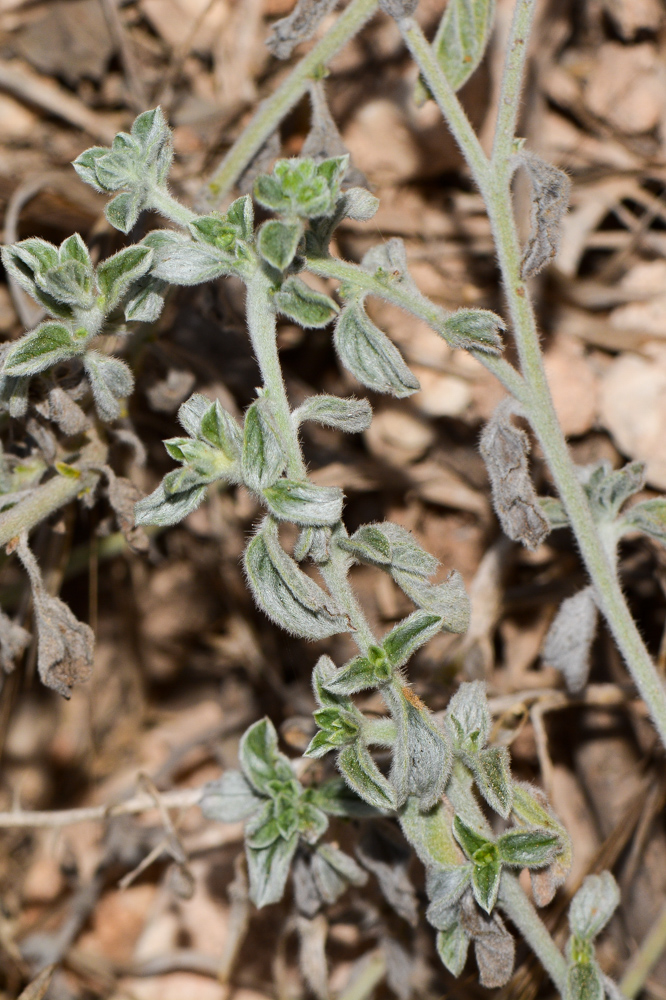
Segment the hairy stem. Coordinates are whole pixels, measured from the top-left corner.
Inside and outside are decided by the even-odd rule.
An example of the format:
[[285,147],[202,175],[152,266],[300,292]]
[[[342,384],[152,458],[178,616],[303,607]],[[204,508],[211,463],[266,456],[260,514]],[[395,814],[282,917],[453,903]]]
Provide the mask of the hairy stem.
[[566,992],[567,966],[565,960],[535,908],[522,889],[516,876],[504,870],[501,879],[498,902],[500,906],[538,957],[547,972],[563,998]]
[[517,0],[508,42],[507,55],[501,87],[491,161],[493,163],[506,163],[512,152],[520,108],[520,101],[530,33],[537,0]]
[[354,37],[377,8],[377,0],[351,0],[348,6],[326,34],[294,68],[277,90],[261,104],[255,115],[204,186],[204,199],[210,202],[214,200],[218,204],[231,189],[257,152],[276,129],[282,120],[306,92],[311,81],[319,76],[330,61],[350,39]]
[[348,580],[348,555],[341,550],[333,542],[331,546],[331,556],[327,563],[320,565],[319,569],[330,592],[347,616],[353,629],[353,637],[361,653],[366,656],[370,646],[378,644],[376,640]]
[[169,220],[179,225],[184,227],[198,218],[197,213],[184,205],[168,192],[160,190],[155,190],[152,194],[151,203],[151,207],[157,212]]
[[[527,398],[522,401],[527,416],[539,440],[556,486],[566,510],[584,562],[594,585],[598,602],[662,740],[666,746],[666,692],[629,611],[614,568],[610,563],[581,486],[554,408],[544,369],[532,303],[521,273],[521,252],[513,214],[511,191],[511,144],[503,134],[490,170],[457,98],[436,61],[419,27],[410,18],[400,22],[403,35],[468,162],[485,201],[490,220],[524,380],[527,387]],[[518,34],[521,40],[519,53],[526,49],[534,3],[520,0],[513,26],[510,52],[515,54]],[[501,104],[510,99],[517,103],[524,59],[514,55],[514,61],[505,75]],[[505,128],[516,122],[506,112]]]
[[51,514],[82,494],[93,489],[99,478],[99,473],[88,470],[76,475],[57,475],[36,489],[26,498],[22,500],[14,507],[0,514],[0,546],[6,545],[23,530],[31,531],[35,526]]

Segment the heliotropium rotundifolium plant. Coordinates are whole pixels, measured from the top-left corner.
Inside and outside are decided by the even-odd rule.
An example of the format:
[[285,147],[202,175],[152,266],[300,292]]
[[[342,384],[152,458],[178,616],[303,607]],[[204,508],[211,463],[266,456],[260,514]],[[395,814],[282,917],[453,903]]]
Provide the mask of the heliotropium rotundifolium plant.
[[[454,569],[442,578],[438,563],[403,526],[384,521],[346,530],[342,489],[311,482],[300,445],[301,427],[309,421],[355,434],[368,428],[373,414],[363,389],[404,399],[419,390],[418,378],[366,308],[369,298],[381,298],[426,323],[454,349],[467,350],[495,374],[509,394],[485,427],[480,444],[499,521],[508,536],[534,550],[554,527],[571,526],[590,574],[591,584],[563,603],[546,639],[543,656],[561,671],[572,691],[583,688],[598,613],[605,615],[662,736],[666,736],[666,698],[626,608],[617,580],[617,543],[634,530],[666,541],[666,502],[661,498],[625,505],[644,484],[644,469],[636,463],[616,472],[603,463],[577,470],[571,462],[548,395],[526,282],[553,259],[568,201],[569,179],[514,136],[534,0],[516,3],[492,155],[485,155],[455,94],[481,62],[493,25],[493,0],[449,0],[432,46],[412,17],[417,0],[381,0],[381,6],[395,21],[420,71],[417,100],[437,100],[484,198],[495,236],[520,371],[502,357],[507,322],[485,308],[448,312],[424,296],[410,274],[403,241],[392,237],[371,248],[357,264],[330,252],[335,229],[346,219],[367,223],[379,208],[376,197],[361,185],[326,105],[322,69],[340,41],[317,43],[322,60],[306,80],[290,76],[279,105],[266,102],[210,184],[218,204],[276,130],[281,116],[310,88],[314,118],[301,158],[277,159],[271,171],[258,174],[252,192],[200,215],[179,202],[168,189],[173,137],[160,108],[142,114],[107,147],[88,148],[73,164],[83,181],[110,195],[105,217],[131,243],[96,266],[78,233],[57,247],[39,238],[26,239],[2,250],[6,271],[40,306],[48,318],[1,353],[0,403],[13,419],[32,419],[41,451],[19,467],[9,456],[2,459],[0,538],[14,540],[33,587],[39,636],[38,665],[43,681],[66,695],[92,668],[92,633],[44,589],[27,532],[77,495],[92,499],[101,482],[131,544],[140,526],[178,524],[213,491],[242,484],[263,509],[243,556],[246,579],[257,604],[272,622],[295,636],[318,641],[346,632],[358,649],[344,664],[321,654],[313,668],[315,730],[303,759],[293,762],[280,752],[276,730],[268,718],[252,724],[240,742],[239,767],[206,786],[200,803],[210,821],[243,822],[251,900],[259,907],[279,902],[290,884],[297,915],[307,919],[373,875],[399,917],[413,923],[420,908],[395,827],[426,868],[424,914],[435,930],[438,955],[453,976],[461,975],[472,943],[483,986],[502,986],[512,975],[515,944],[502,916],[530,943],[565,1000],[599,1000],[610,987],[595,958],[594,942],[618,903],[611,874],[588,878],[572,902],[566,955],[559,950],[534,908],[549,903],[571,868],[572,842],[539,788],[513,778],[508,749],[493,744],[491,716],[483,682],[462,682],[442,717],[432,713],[409,684],[411,656],[440,632],[464,633],[471,611],[462,578]],[[183,434],[163,442],[176,467],[142,500],[108,465],[108,439],[116,433],[134,382],[130,367],[108,347],[122,352],[137,326],[157,320],[170,286],[193,286],[229,275],[245,286],[247,329],[262,381],[240,421],[218,401],[195,393],[178,410]],[[330,329],[338,359],[359,385],[360,398],[317,394],[292,408],[282,376],[276,336],[280,316],[307,329]],[[373,632],[350,584],[350,569],[359,562],[389,575],[414,608],[382,636]],[[299,0],[295,13],[276,24],[269,44],[280,58],[309,36],[332,5]],[[532,189],[532,230],[524,248],[517,239],[510,184],[516,170],[525,171]],[[560,499],[538,497],[529,472],[530,437],[515,421],[529,423],[551,469]],[[24,650],[30,637],[3,614],[0,633],[3,668]],[[368,826],[355,857],[338,847],[332,822],[352,818]],[[339,22],[351,38],[377,6],[374,0],[352,0]],[[158,213],[170,224],[131,242],[133,228],[142,212]],[[530,872],[533,903],[515,877],[522,868]],[[330,295],[314,288],[308,276],[329,280]],[[284,524],[296,529],[296,543],[287,545]],[[360,707],[365,694],[374,695],[372,713]]]

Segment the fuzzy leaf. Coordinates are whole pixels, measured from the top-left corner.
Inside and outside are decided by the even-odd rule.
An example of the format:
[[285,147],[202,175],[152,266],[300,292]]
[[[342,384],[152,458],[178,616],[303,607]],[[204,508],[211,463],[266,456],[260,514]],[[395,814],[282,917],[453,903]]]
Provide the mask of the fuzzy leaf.
[[543,645],[542,656],[545,662],[559,670],[564,677],[568,690],[573,693],[581,692],[586,685],[590,667],[590,654],[597,626],[598,614],[593,587],[589,586],[563,601],[549,629]]
[[46,322],[24,336],[6,352],[2,373],[12,377],[34,375],[51,367],[80,353],[83,345],[77,342],[68,328],[62,324],[55,322]]
[[457,814],[453,821],[453,832],[456,839],[469,859],[474,861],[476,852],[495,845],[484,835],[475,830],[463,821]]
[[455,747],[467,754],[475,754],[486,745],[490,732],[491,718],[486,697],[485,684],[480,681],[462,683],[449,703],[446,715],[446,725]]
[[428,922],[435,928],[444,930],[451,925],[452,912],[457,905],[470,883],[472,870],[471,864],[466,864],[450,867],[438,867],[429,870],[427,878],[427,892],[431,901],[426,914]]
[[427,642],[441,630],[443,622],[441,617],[422,610],[418,610],[394,627],[383,639],[382,646],[393,666],[398,667],[407,662],[415,651]]
[[436,585],[429,584],[419,575],[409,572],[398,570],[393,567],[391,573],[395,581],[408,596],[422,609],[441,618],[440,628],[444,631],[460,634],[466,632],[469,625],[471,610],[470,601],[465,589],[462,577],[457,571],[452,571],[443,583]]
[[124,305],[124,317],[129,322],[153,323],[158,319],[162,312],[168,288],[168,284],[148,273],[136,282],[135,286],[129,293]]
[[562,221],[568,209],[571,184],[566,173],[535,154],[523,149],[518,155],[518,161],[525,169],[529,175],[532,187],[532,228],[529,240],[523,256],[521,273],[525,279],[539,273],[556,256],[560,242]]
[[553,860],[560,846],[558,837],[549,831],[535,829],[531,830],[511,830],[499,837],[497,843],[501,861],[509,866],[535,868],[544,867]]
[[499,353],[503,348],[502,335],[506,330],[506,324],[498,315],[488,310],[478,309],[459,309],[444,321],[442,333],[448,342],[457,346],[469,349],[474,348],[478,350]]
[[365,802],[378,809],[391,811],[395,808],[393,788],[390,783],[383,775],[375,763],[368,750],[359,741],[341,750],[337,761],[338,767],[343,777],[351,789]]
[[162,527],[170,526],[179,522],[200,505],[206,493],[206,485],[196,486],[174,494],[167,494],[163,482],[150,494],[135,504],[135,525],[156,525]]
[[367,689],[381,686],[391,679],[393,671],[390,663],[383,649],[379,647],[371,646],[367,657],[357,655],[343,667],[332,677],[326,681],[326,689],[336,695],[347,696]]
[[239,749],[239,759],[244,776],[260,795],[271,795],[270,783],[274,781],[289,782],[295,777],[289,759],[278,751],[278,738],[274,726],[267,717],[250,726],[243,735]]
[[449,83],[455,91],[459,90],[475,71],[481,62],[489,40],[494,20],[495,8],[495,0],[450,0],[445,11],[432,44],[437,60]]
[[519,824],[530,827],[538,827],[553,832],[557,837],[560,846],[553,861],[545,868],[531,871],[531,877],[533,893],[537,905],[541,907],[551,902],[558,887],[563,884],[571,868],[573,852],[571,840],[566,830],[550,809],[546,797],[540,789],[521,782],[513,782],[513,792],[512,813]]
[[250,489],[259,492],[274,484],[284,469],[286,461],[273,420],[269,402],[265,397],[260,397],[246,411],[243,434],[242,463],[243,480]]
[[586,941],[592,941],[608,923],[620,902],[620,894],[616,881],[610,872],[606,871],[598,875],[587,876],[570,904],[569,915],[569,923],[573,934]]
[[247,819],[257,811],[263,803],[263,799],[254,792],[251,786],[240,771],[231,770],[226,772],[217,780],[207,784],[200,802],[200,807],[204,816],[208,819],[224,822],[235,822]]
[[422,811],[429,811],[442,796],[451,771],[452,759],[450,747],[444,732],[436,723],[426,708],[409,688],[403,687],[400,692],[390,687],[385,693],[397,731],[393,751],[390,779],[394,787],[397,806],[402,806],[409,795],[417,796]]
[[336,0],[298,0],[290,15],[281,18],[274,23],[267,39],[266,44],[274,56],[279,59],[288,59],[296,45],[309,39],[313,35],[321,21],[333,10],[336,4]]
[[89,379],[97,411],[102,420],[110,422],[118,418],[121,413],[120,401],[130,395],[134,386],[134,379],[130,368],[122,361],[116,358],[103,355],[95,351],[88,351],[84,357],[84,367]]
[[154,253],[151,275],[169,284],[191,286],[214,280],[222,275],[234,273],[236,268],[227,257],[223,258],[204,244],[199,243],[181,234],[167,230],[161,230],[149,234],[143,241],[143,245],[153,249]]
[[302,226],[298,223],[270,220],[262,224],[257,233],[256,246],[261,257],[278,270],[283,271],[289,266],[295,256],[302,233]]
[[241,460],[243,436],[237,421],[221,405],[219,400],[215,400],[206,410],[201,418],[198,434],[224,453],[228,459],[235,462]]
[[154,253],[150,247],[136,245],[125,248],[103,262],[97,269],[97,282],[99,290],[104,297],[104,305],[105,311],[110,312],[118,303],[135,281],[144,276],[150,267]]
[[472,769],[477,787],[490,806],[504,818],[508,818],[511,810],[513,798],[509,751],[503,747],[494,747],[482,750],[473,758],[469,760],[469,765]]
[[322,328],[328,325],[340,311],[338,306],[329,296],[315,291],[298,278],[289,276],[283,283],[280,288],[275,294],[274,300],[277,311],[286,316],[305,328]]
[[419,382],[407,366],[398,350],[381,330],[368,317],[361,302],[354,301],[345,306],[340,314],[336,325],[334,338],[336,350],[343,365],[364,385],[378,392],[387,393],[400,398],[413,394],[420,388]]
[[366,430],[370,425],[372,417],[372,411],[367,399],[358,400],[354,398],[342,398],[330,395],[315,395],[309,397],[292,415],[294,421],[297,426],[306,421],[311,421],[351,433],[356,433]]
[[279,478],[275,483],[262,491],[263,498],[271,514],[278,519],[306,526],[311,525],[315,526],[332,525],[338,522],[342,516],[343,494],[339,488],[317,486],[309,482],[298,482]]
[[341,777],[337,777],[318,787],[314,793],[313,800],[317,806],[330,815],[346,818],[365,818],[377,815],[377,810],[360,798],[348,784]]
[[104,212],[106,218],[110,225],[127,235],[133,229],[137,222],[143,206],[141,194],[137,191],[129,191],[116,195],[106,206]]
[[267,518],[246,548],[244,560],[249,584],[256,601],[271,620],[293,634],[310,639],[320,639],[348,630],[347,620],[339,611],[330,597],[312,580],[302,572],[295,561],[282,549],[278,537],[276,523]]
[[469,937],[459,922],[455,921],[449,928],[438,933],[436,941],[437,952],[445,968],[456,978],[460,976],[465,966],[469,945]]
[[568,969],[565,995],[563,1000],[604,1000],[604,990],[601,978],[601,974],[596,962],[581,964],[574,964]]
[[666,498],[658,497],[634,505],[622,516],[621,525],[624,530],[638,530],[666,545]]
[[255,849],[248,846],[246,850],[250,888],[250,898],[258,908],[278,902],[283,896],[292,861],[298,845],[299,837],[297,831],[288,839],[278,838],[268,847],[261,849]]
[[486,913],[491,913],[495,905],[498,895],[501,877],[501,864],[497,859],[482,865],[474,864],[472,871],[472,890],[477,903]]

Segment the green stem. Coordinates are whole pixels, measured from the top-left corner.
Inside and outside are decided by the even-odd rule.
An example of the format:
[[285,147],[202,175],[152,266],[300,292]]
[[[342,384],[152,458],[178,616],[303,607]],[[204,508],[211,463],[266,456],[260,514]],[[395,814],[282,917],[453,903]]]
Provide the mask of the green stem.
[[[483,154],[457,99],[435,59],[421,31],[410,18],[400,22],[403,35],[471,168],[485,201],[490,220],[524,380],[527,388],[527,398],[522,401],[528,418],[539,440],[580,549],[583,560],[595,587],[598,603],[664,744],[666,746],[666,691],[630,614],[615,571],[608,558],[571,458],[555,411],[545,373],[531,300],[521,274],[521,252],[512,209],[511,188],[511,145],[501,138],[502,159],[494,158],[492,170],[486,170],[480,160]],[[522,0],[517,17],[523,49],[527,46],[533,3]],[[517,102],[520,87],[518,77],[525,59],[516,59],[504,82]]]
[[376,10],[378,0],[352,0],[327,33],[294,68],[278,89],[262,103],[255,115],[204,186],[204,198],[208,201],[215,200],[218,204],[232,188],[251,160],[289,112],[306,92],[311,81],[321,76],[323,70],[331,60],[350,39],[354,37]]
[[353,638],[362,654],[367,656],[370,646],[377,645],[377,641],[367,621],[348,579],[348,555],[340,549],[333,540],[331,547],[331,556],[328,562],[320,565],[319,570],[330,592],[347,616],[353,627]]
[[166,191],[157,188],[152,194],[151,203],[151,207],[157,212],[169,220],[179,225],[184,227],[198,218],[197,213],[181,203],[176,198]]
[[563,998],[566,994],[567,966],[565,960],[535,908],[522,889],[515,875],[503,870],[501,879],[498,903],[535,953]]
[[520,107],[520,97],[523,83],[529,38],[537,0],[517,0],[507,48],[507,57],[502,80],[491,162],[505,164],[513,152],[513,146]]
[[662,910],[656,922],[632,959],[619,985],[623,993],[631,1000],[639,993],[645,984],[650,972],[661,956],[666,948],[666,905]]
[[[421,294],[415,294],[406,287],[381,281],[374,275],[364,270],[356,264],[328,256],[311,256],[306,258],[306,267],[312,273],[322,277],[334,279],[397,305],[427,323],[439,336],[443,336],[442,332],[448,315],[446,311]],[[480,351],[475,350],[470,352],[495,375],[505,388],[521,403],[526,400],[526,389],[523,379],[513,366],[503,358]]]
[[93,488],[100,476],[97,472],[85,471],[77,475],[57,475],[33,491],[31,495],[0,515],[0,546],[6,545],[23,530],[29,531],[48,516],[72,500]]
[[270,282],[260,264],[247,284],[247,302],[246,306],[249,335],[265,388],[272,405],[280,441],[287,457],[287,470],[289,478],[299,480],[306,479],[306,469],[301,452],[297,431],[293,423],[279,358],[277,343],[276,316],[270,289]]

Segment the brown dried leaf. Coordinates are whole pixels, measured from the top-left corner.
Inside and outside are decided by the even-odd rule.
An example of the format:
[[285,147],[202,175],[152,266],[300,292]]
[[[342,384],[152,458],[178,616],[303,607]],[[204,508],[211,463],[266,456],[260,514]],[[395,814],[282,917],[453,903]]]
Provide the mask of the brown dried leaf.
[[296,45],[311,38],[320,23],[335,7],[339,0],[298,0],[291,14],[275,23],[266,42],[268,49],[279,59],[288,59]]
[[547,536],[550,530],[549,522],[541,510],[535,490],[529,475],[527,457],[529,453],[529,439],[525,433],[514,426],[511,420],[516,404],[511,398],[506,398],[496,409],[483,431],[480,442],[480,451],[486,465],[491,485],[493,502],[497,516],[506,534],[514,541],[520,541],[531,550],[535,550]]
[[532,187],[532,228],[529,240],[523,256],[521,272],[525,279],[540,272],[556,256],[560,242],[562,221],[568,209],[571,184],[569,178],[562,170],[533,153],[523,150],[519,155],[519,161],[528,173]]
[[143,528],[135,525],[134,507],[136,503],[143,495],[129,479],[115,476],[109,468],[107,471],[109,480],[108,491],[109,501],[116,515],[118,525],[130,548],[136,553],[145,553],[149,547],[149,540]]
[[512,936],[507,929],[499,914],[495,911],[489,916],[482,912],[475,902],[471,892],[467,892],[461,902],[461,923],[464,929],[473,938],[476,958],[479,969],[480,984],[488,988],[496,988],[505,985],[509,980],[513,971],[515,955],[515,944]]

